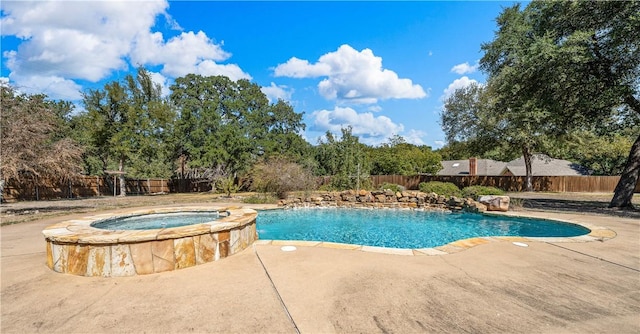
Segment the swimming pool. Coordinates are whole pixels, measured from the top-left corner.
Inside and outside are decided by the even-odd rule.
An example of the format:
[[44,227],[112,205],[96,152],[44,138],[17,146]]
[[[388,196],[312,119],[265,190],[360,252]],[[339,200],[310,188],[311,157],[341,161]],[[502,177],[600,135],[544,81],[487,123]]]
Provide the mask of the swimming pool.
[[505,236],[538,237],[572,237],[588,234],[591,230],[579,225],[539,219],[463,213],[451,213],[410,210],[382,210],[331,208],[301,208],[288,210],[272,210],[260,211],[256,220],[256,228],[260,239],[284,240],[321,241],[360,245],[396,248],[425,248],[441,246],[459,240],[476,237]]

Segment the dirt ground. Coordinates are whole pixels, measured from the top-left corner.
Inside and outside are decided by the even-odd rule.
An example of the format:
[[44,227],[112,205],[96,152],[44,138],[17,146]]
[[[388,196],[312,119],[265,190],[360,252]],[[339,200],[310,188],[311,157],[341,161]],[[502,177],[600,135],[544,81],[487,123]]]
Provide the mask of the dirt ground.
[[[5,225],[29,221],[73,213],[83,213],[122,208],[132,207],[196,203],[241,202],[243,198],[254,195],[254,193],[243,193],[235,194],[230,198],[222,194],[202,193],[191,193],[187,194],[171,194],[140,196],[116,197],[104,197],[66,200],[28,201],[5,203],[0,204],[0,224]],[[612,195],[605,193],[559,193],[525,192],[523,193],[508,193],[512,200],[511,210],[519,210],[519,209],[596,214],[640,219],[640,209],[630,210],[611,209],[607,207]],[[632,202],[640,208],[640,194],[636,194]]]
[[221,194],[201,193],[190,193],[188,194],[171,194],[140,196],[114,197],[102,197],[78,199],[72,199],[40,201],[26,201],[3,203],[0,206],[0,223],[4,225],[36,220],[46,218],[73,213],[84,213],[114,209],[132,207],[164,205],[181,204],[200,204],[222,202],[228,203],[241,201],[243,197],[253,195],[248,193],[229,198]]

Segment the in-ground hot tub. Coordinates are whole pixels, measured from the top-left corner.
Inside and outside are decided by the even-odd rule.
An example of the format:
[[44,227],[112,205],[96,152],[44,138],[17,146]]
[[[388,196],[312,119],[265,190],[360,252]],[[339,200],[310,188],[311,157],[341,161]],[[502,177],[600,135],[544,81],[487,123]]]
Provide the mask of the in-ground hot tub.
[[[47,245],[47,266],[57,272],[85,276],[129,276],[156,273],[184,268],[218,260],[245,249],[257,239],[256,228],[256,211],[251,209],[224,207],[176,207],[146,210],[134,210],[112,214],[107,213],[80,219],[66,221],[49,226],[43,230]],[[212,221],[184,226],[148,229],[110,230],[95,227],[107,220],[155,214],[174,214],[183,212],[188,214],[220,212],[219,217]]]

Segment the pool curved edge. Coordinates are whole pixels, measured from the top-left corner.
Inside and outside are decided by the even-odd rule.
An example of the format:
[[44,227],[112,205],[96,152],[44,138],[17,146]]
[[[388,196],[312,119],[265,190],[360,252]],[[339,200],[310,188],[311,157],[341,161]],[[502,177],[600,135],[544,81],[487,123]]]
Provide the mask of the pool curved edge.
[[[105,213],[79,219],[65,221],[46,227],[42,232],[46,240],[47,266],[54,271],[82,276],[100,276],[104,277],[141,275],[181,269],[218,260],[241,251],[249,246],[257,239],[256,226],[257,212],[252,209],[233,207],[199,206],[169,207],[156,209],[120,211],[116,213]],[[90,224],[109,218],[161,213],[188,212],[202,212],[205,211],[229,212],[228,216],[207,223],[160,229],[142,230],[108,230],[96,228]]]
[[440,246],[429,248],[412,249],[406,248],[391,248],[361,245],[316,241],[280,240],[256,240],[253,244],[260,245],[265,245],[284,246],[288,245],[304,247],[318,247],[351,250],[378,253],[409,256],[432,255],[443,255],[456,253],[481,245],[493,242],[551,242],[555,243],[574,242],[578,243],[596,241],[605,241],[616,237],[616,232],[608,228],[574,220],[536,215],[523,212],[498,212],[482,213],[488,215],[498,215],[522,218],[531,218],[555,221],[572,224],[579,225],[589,229],[590,233],[584,235],[572,237],[531,237],[509,236],[499,236],[477,237],[459,240]]

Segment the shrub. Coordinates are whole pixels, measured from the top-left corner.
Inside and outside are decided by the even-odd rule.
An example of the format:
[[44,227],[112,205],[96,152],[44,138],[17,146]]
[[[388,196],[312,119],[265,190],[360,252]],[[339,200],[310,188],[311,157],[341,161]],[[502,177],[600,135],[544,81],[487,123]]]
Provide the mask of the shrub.
[[401,192],[405,190],[406,189],[402,186],[397,184],[389,183],[385,182],[379,186],[379,189],[384,190],[389,189],[387,190],[391,190],[395,192]]
[[419,190],[422,192],[429,193],[433,192],[439,195],[448,196],[456,196],[461,197],[462,193],[458,187],[454,184],[449,182],[429,181],[431,182],[423,182],[419,184]]
[[468,186],[470,187],[465,187],[462,191],[463,196],[472,198],[476,200],[479,196],[490,195],[503,195],[504,191],[500,189],[495,187],[481,186]]
[[235,180],[233,176],[229,176],[225,178],[221,178],[217,183],[217,188],[219,189],[226,194],[227,197],[231,197],[231,193],[235,193],[239,190],[240,186],[235,184]]
[[286,198],[289,191],[300,190],[314,190],[316,186],[315,178],[310,171],[298,164],[287,160],[283,158],[273,158],[259,163],[254,166],[250,174],[251,180],[251,188],[256,191],[261,192],[268,192],[272,193],[279,198]]
[[330,184],[325,184],[320,186],[319,186],[318,190],[323,191],[329,192],[332,191],[336,191],[336,189]]
[[331,177],[331,188],[335,190],[340,190],[363,189],[370,189],[372,186],[370,176],[362,174],[358,177],[353,176],[342,173]]

